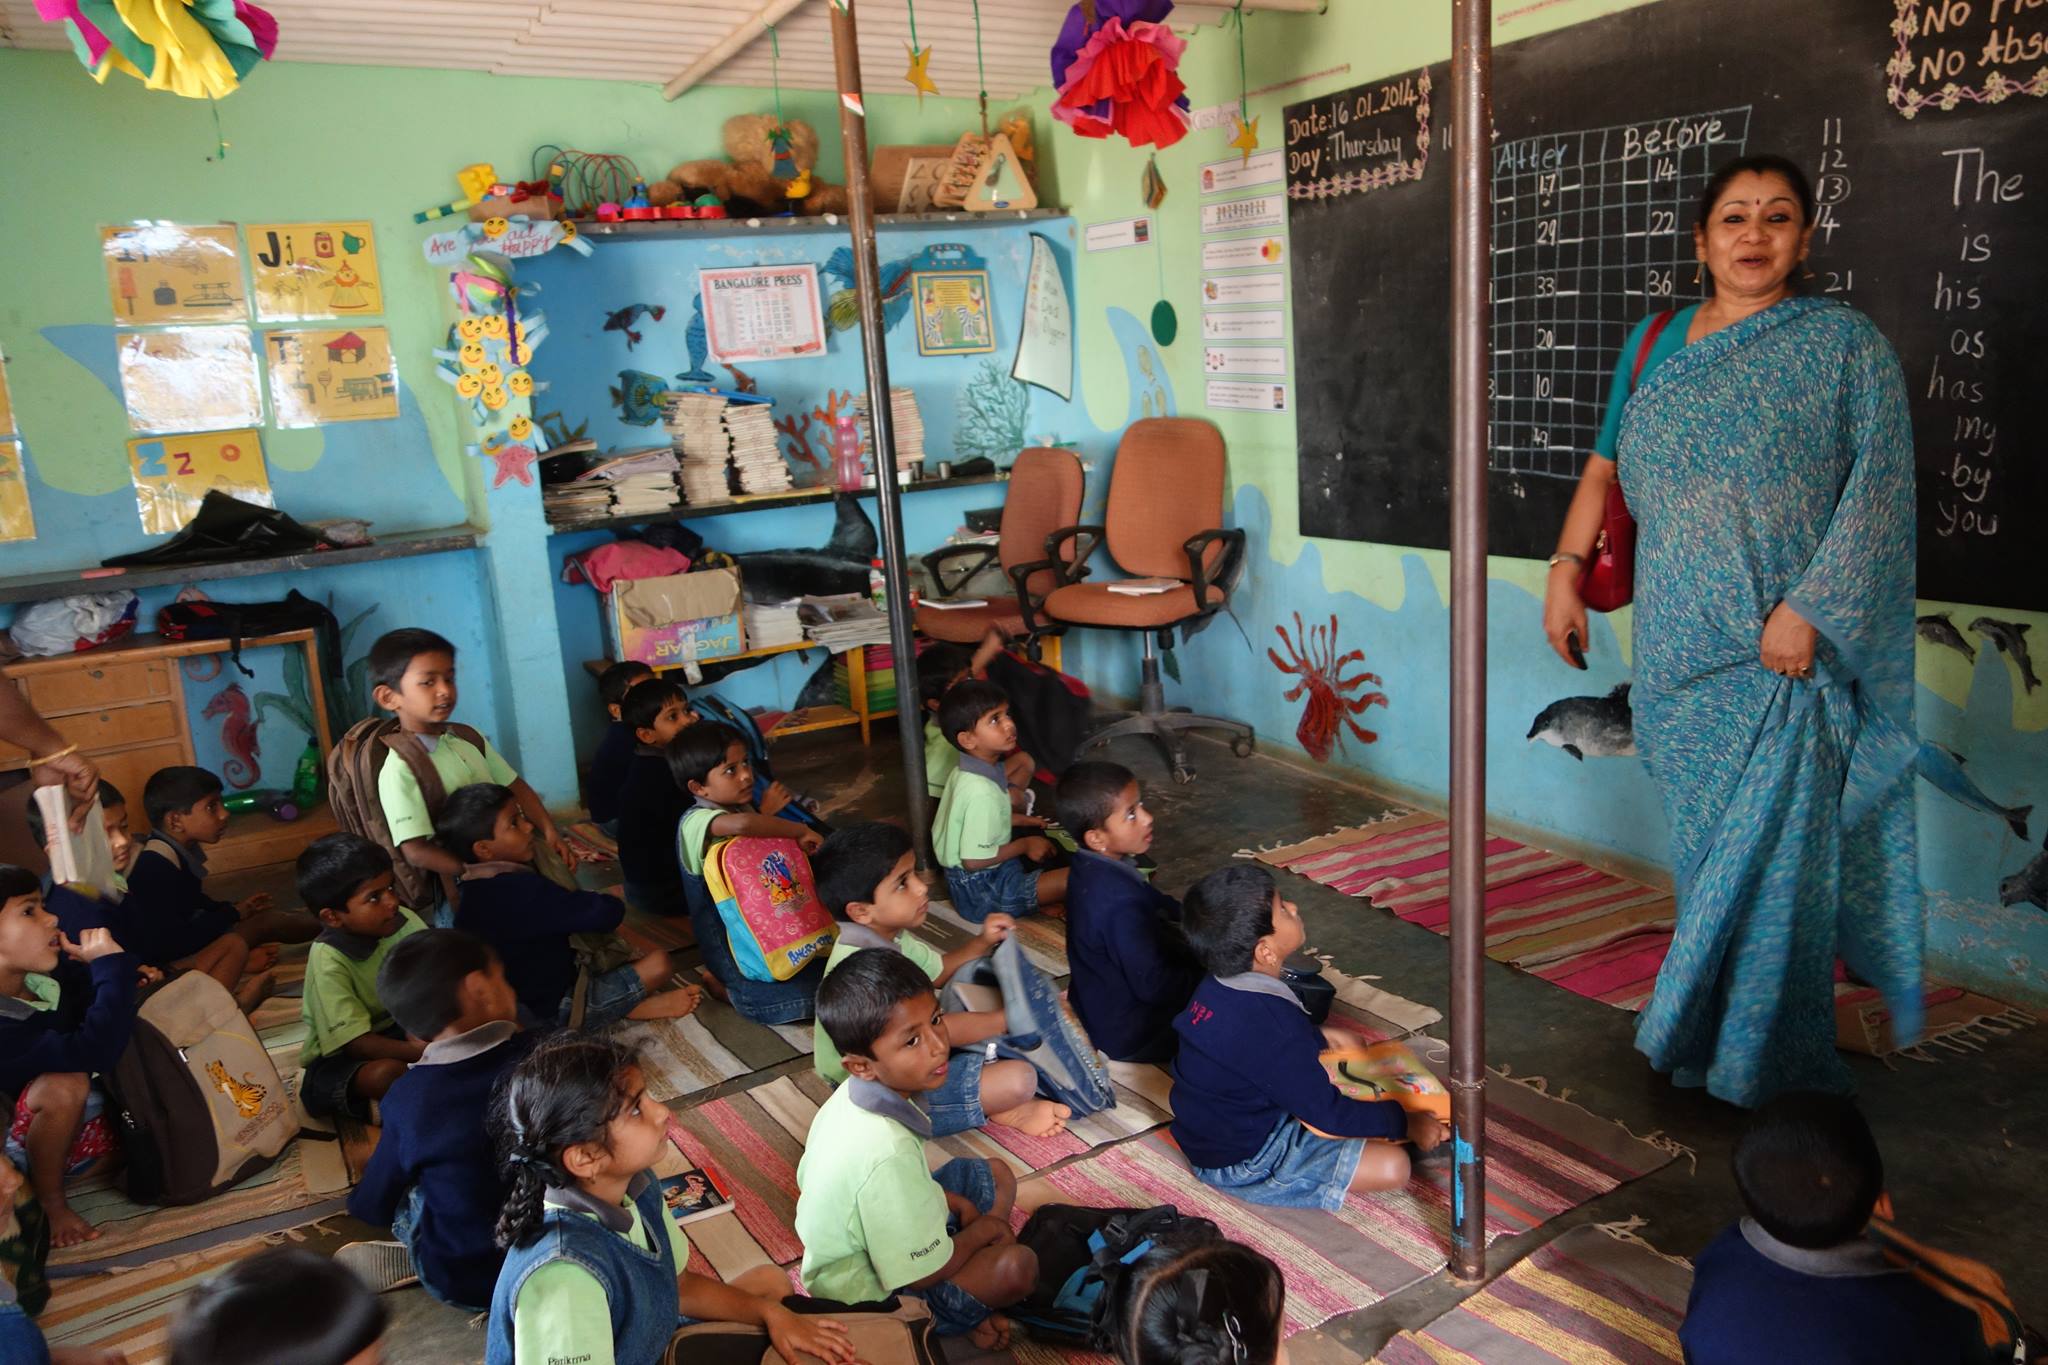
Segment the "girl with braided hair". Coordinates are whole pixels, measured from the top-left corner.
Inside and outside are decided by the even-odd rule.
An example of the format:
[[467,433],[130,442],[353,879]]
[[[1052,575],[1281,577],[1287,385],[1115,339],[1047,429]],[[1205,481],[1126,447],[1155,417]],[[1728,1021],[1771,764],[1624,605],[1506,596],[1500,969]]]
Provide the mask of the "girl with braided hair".
[[1174,1245],[1170,1239],[1144,1254],[1108,1287],[1107,1327],[1118,1359],[1126,1365],[1286,1365],[1283,1333],[1285,1289],[1281,1272],[1271,1260],[1249,1247],[1223,1240],[1205,1240],[1193,1245]]

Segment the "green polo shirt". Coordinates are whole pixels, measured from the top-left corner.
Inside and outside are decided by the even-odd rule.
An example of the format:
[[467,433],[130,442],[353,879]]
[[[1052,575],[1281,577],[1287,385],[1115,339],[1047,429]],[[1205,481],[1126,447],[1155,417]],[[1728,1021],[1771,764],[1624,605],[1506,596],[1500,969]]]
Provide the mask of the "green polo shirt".
[[[855,1079],[839,1087],[820,1108],[812,1123],[797,1174],[800,1191],[794,1227],[805,1249],[800,1274],[807,1293],[844,1302],[873,1302],[938,1271],[952,1255],[946,1197],[928,1169],[923,1137],[898,1118],[864,1108],[855,1099],[883,1088]],[[916,1114],[907,1102],[885,1091],[905,1113]]]
[[[482,783],[510,786],[519,776],[487,742],[481,751],[452,732],[437,736],[418,736],[449,795],[464,786]],[[378,796],[394,845],[402,845],[413,838],[434,838],[433,818],[426,805],[417,777],[399,754],[390,753],[378,774]]]
[[698,877],[703,876],[704,856],[711,839],[710,825],[719,815],[731,813],[724,808],[706,803],[700,803],[687,809],[678,825],[678,857],[680,865],[687,875]]
[[1012,810],[1000,768],[963,754],[958,768],[948,781],[934,821],[934,849],[938,862],[945,868],[960,868],[967,859],[993,859],[1010,837]]
[[[602,1286],[590,1272],[571,1260],[555,1260],[534,1271],[521,1286],[513,1308],[514,1365],[559,1365],[567,1360],[589,1365],[616,1365],[611,1311]],[[629,1199],[624,1205],[633,1225],[623,1236],[645,1252],[656,1248],[636,1205]],[[689,1246],[681,1228],[672,1217],[662,1220],[679,1274],[689,1261]],[[599,1221],[594,1214],[574,1209],[574,1215]]]
[[[843,923],[837,940],[827,960],[824,976],[828,976],[845,960],[864,948],[885,946],[888,940],[862,924]],[[832,1043],[821,1023],[814,1022],[814,1066],[820,1077],[835,1085],[847,1079],[840,1053]],[[935,981],[944,969],[943,957],[937,950],[919,940],[907,930],[894,937],[893,947],[907,957]]]
[[960,754],[953,744],[943,736],[935,719],[927,718],[924,728],[925,762],[928,792],[934,798],[940,797],[952,775],[959,767]]
[[394,1021],[378,999],[376,984],[379,969],[394,945],[427,927],[410,909],[400,908],[401,925],[382,940],[369,941],[358,935],[329,928],[313,942],[307,958],[302,999],[302,1014],[308,1033],[300,1055],[301,1067],[320,1057],[336,1055],[355,1038],[391,1028]]

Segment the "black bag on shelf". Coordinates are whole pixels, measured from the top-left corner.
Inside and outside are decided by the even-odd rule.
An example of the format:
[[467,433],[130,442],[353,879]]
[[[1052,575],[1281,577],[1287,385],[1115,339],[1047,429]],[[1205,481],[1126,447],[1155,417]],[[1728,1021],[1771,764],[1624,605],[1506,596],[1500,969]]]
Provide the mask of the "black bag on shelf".
[[159,610],[157,622],[158,632],[168,640],[228,639],[231,643],[230,659],[246,677],[256,675],[241,662],[240,653],[244,640],[308,628],[316,629],[323,670],[331,680],[340,662],[340,627],[331,609],[293,589],[282,601],[234,602],[200,599],[174,602]]
[[103,559],[106,567],[147,567],[189,565],[285,556],[315,551],[323,545],[320,535],[281,511],[246,502],[214,489],[207,492],[193,520],[166,542],[149,549]]

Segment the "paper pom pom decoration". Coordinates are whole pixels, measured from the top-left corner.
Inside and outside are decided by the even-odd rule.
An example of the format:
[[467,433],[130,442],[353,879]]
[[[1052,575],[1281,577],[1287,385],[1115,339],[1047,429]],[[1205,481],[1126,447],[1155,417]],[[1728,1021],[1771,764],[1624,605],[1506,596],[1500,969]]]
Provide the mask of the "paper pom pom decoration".
[[46,22],[63,24],[81,62],[103,83],[111,72],[120,71],[143,81],[148,88],[192,98],[219,98],[237,90],[241,78],[260,61],[274,55],[279,31],[274,16],[246,0],[36,0],[37,13]]
[[1052,113],[1082,136],[1102,138],[1117,134],[1136,146],[1149,144],[1164,148],[1178,141],[1189,129],[1189,103],[1176,67],[1187,45],[1163,23],[1172,8],[1171,0],[1095,0],[1096,26],[1091,30],[1080,4],[1070,9],[1051,54],[1052,78],[1057,91]]

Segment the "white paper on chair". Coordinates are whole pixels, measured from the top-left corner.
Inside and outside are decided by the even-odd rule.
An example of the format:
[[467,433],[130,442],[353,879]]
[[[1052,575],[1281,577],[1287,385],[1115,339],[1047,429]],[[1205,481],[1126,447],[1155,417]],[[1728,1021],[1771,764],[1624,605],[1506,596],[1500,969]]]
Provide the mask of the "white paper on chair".
[[111,897],[116,891],[114,858],[106,834],[99,800],[95,796],[82,830],[75,834],[69,829],[67,791],[62,785],[36,787],[33,796],[43,820],[53,883],[60,885],[83,884]]
[[920,605],[931,609],[945,611],[986,607],[988,603],[987,599],[977,598],[944,600],[921,599]]
[[1128,596],[1143,596],[1164,594],[1186,585],[1179,580],[1164,578],[1150,578],[1113,582],[1105,585],[1110,593]]

